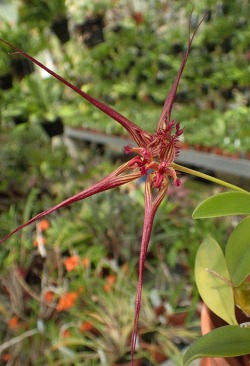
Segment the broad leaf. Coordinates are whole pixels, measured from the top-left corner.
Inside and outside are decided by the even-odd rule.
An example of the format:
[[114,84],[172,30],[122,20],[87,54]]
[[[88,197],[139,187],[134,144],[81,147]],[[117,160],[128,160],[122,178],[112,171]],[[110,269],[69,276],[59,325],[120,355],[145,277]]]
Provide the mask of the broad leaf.
[[230,236],[226,248],[226,252],[225,254],[228,270],[234,286],[237,287],[243,282],[250,272],[250,216],[240,222],[234,230]]
[[199,204],[196,208],[193,213],[193,218],[197,219],[198,218],[206,218],[223,216],[234,215],[243,215],[250,214],[250,194],[246,192],[224,192],[226,193],[221,193],[208,198]]
[[[213,238],[208,238],[202,243],[197,252],[195,264],[195,277],[198,290],[203,300],[212,311],[221,318],[230,324],[237,324],[234,311],[235,307],[233,289],[230,283],[230,279],[226,264],[225,258],[219,244]],[[216,274],[221,275],[221,279]]]
[[183,362],[184,365],[188,365],[192,361],[199,358],[208,357],[234,357],[249,354],[250,352],[250,329],[241,327],[236,325],[230,325],[218,328],[203,336],[196,340],[186,352],[184,355]]

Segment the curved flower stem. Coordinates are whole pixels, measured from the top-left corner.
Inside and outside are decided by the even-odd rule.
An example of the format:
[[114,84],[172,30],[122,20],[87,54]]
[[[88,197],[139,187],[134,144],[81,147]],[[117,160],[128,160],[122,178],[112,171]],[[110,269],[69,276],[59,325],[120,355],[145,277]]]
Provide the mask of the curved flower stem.
[[249,192],[239,187],[229,183],[217,178],[211,176],[192,169],[188,168],[185,167],[175,163],[173,163],[172,166],[175,170],[183,172],[191,175],[196,176],[215,183],[219,185],[224,186],[230,189],[237,191],[246,192],[248,193]]

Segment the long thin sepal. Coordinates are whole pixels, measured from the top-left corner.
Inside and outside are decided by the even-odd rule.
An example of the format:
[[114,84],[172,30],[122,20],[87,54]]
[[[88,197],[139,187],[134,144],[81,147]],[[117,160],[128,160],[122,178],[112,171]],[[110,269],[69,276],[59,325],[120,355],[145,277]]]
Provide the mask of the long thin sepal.
[[154,200],[152,198],[152,190],[149,178],[145,185],[145,203],[144,220],[142,237],[139,264],[139,269],[137,290],[134,321],[132,336],[131,339],[131,366],[133,366],[134,362],[134,357],[136,345],[137,337],[139,322],[139,318],[141,306],[142,291],[143,279],[143,274],[146,257],[147,253],[153,225],[155,215],[158,208],[163,199],[166,195],[167,187],[163,187],[159,192]]
[[199,27],[203,21],[204,17],[202,19],[197,26],[192,36],[193,37],[190,37],[191,29],[190,31],[191,25],[191,17],[190,15],[189,23],[188,44],[187,50],[185,53],[184,57],[177,75],[175,80],[166,98],[161,114],[160,118],[158,122],[157,130],[163,129],[165,127],[165,123],[170,121],[171,119],[171,114],[177,91],[178,86],[184,69],[190,52],[191,50],[191,46],[196,33]]
[[136,179],[141,176],[141,173],[139,172],[130,173],[125,175],[121,175],[125,170],[129,169],[129,162],[124,164],[118,168],[113,172],[94,185],[78,193],[56,205],[38,214],[31,219],[25,223],[18,227],[2,239],[0,240],[0,244],[1,244],[10,237],[22,229],[50,214],[55,211],[71,204],[79,201],[98,193],[120,186],[126,183]]
[[137,144],[142,147],[145,147],[147,136],[148,138],[149,134],[117,111],[105,104],[101,102],[94,98],[75,86],[71,83],[50,69],[34,58],[3,39],[0,39],[0,41],[6,44],[15,50],[16,52],[21,54],[36,64],[58,80],[73,90],[78,94],[88,101],[93,105],[122,125],[128,132]]

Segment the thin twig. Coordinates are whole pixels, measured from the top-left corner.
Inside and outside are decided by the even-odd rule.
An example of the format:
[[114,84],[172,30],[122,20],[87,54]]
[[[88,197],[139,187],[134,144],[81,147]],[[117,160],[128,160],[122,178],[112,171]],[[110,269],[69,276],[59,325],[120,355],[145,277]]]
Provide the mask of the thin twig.
[[20,335],[4,343],[0,346],[0,354],[6,349],[16,344],[17,343],[22,342],[25,338],[30,337],[40,332],[36,329],[32,329],[32,330],[27,331]]

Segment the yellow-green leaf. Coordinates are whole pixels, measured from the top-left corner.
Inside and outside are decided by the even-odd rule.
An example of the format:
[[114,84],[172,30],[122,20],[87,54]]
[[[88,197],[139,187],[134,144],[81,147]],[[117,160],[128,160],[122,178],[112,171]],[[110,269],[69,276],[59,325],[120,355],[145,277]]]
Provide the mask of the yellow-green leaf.
[[249,317],[250,315],[250,300],[249,302],[250,296],[250,282],[246,281],[239,286],[234,288],[234,293],[235,301],[238,307],[244,311]]
[[249,354],[250,352],[250,328],[242,328],[236,325],[230,325],[218,328],[197,339],[189,348],[184,355],[183,362],[184,366],[188,365],[192,361],[199,358],[208,357],[234,357]]
[[246,192],[224,192],[226,193],[221,193],[208,198],[199,204],[196,208],[193,213],[193,218],[197,219],[198,218],[206,218],[223,216],[234,215],[246,215],[250,214],[250,193]]
[[[235,316],[235,307],[233,289],[230,283],[230,279],[226,264],[225,258],[219,244],[213,238],[208,238],[202,243],[197,252],[195,264],[195,277],[198,290],[203,300],[212,311],[221,318],[230,324],[237,324]],[[220,278],[216,275],[217,274],[222,277]]]
[[231,278],[234,286],[237,287],[243,282],[250,272],[250,216],[240,222],[231,234],[227,243],[225,256],[228,269]]

